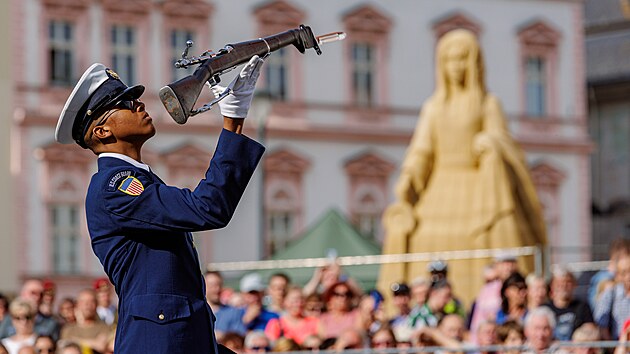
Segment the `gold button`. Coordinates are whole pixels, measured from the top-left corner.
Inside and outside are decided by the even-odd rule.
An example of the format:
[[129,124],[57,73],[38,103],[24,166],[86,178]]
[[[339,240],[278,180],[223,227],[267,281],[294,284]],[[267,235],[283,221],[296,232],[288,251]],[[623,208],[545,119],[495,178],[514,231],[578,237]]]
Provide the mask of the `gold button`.
[[162,313],[161,312],[158,316],[159,321],[160,320],[164,320],[165,319],[165,315]]

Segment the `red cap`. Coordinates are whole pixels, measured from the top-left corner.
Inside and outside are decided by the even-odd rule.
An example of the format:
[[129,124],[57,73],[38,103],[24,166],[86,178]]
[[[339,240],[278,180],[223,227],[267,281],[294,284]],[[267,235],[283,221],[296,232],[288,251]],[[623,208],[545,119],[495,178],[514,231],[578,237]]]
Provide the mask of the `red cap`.
[[102,288],[109,287],[110,285],[110,283],[108,279],[106,278],[99,278],[95,280],[93,286],[95,290],[98,290]]
[[44,280],[42,283],[44,291],[54,291],[56,287],[54,282],[50,280]]

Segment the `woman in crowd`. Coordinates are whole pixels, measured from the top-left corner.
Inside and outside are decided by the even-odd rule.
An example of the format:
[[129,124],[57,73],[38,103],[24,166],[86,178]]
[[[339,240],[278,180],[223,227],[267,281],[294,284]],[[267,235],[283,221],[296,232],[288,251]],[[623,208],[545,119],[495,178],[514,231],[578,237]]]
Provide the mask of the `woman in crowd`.
[[265,329],[265,333],[270,340],[274,341],[282,337],[294,340],[297,344],[301,345],[306,337],[310,335],[317,334],[319,322],[319,319],[315,317],[305,317],[303,312],[304,310],[304,299],[301,287],[291,287],[287,292],[283,304],[285,311],[278,319],[271,319],[268,323]]
[[501,296],[502,302],[501,307],[496,316],[496,324],[501,325],[509,320],[516,320],[522,323],[527,313],[527,286],[524,278],[520,273],[515,272],[504,281],[501,290]]
[[320,316],[320,321],[318,330],[320,337],[324,339],[338,337],[341,332],[352,329],[357,329],[361,328],[361,319],[357,310],[353,308],[353,301],[356,295],[351,288],[346,282],[337,282],[328,288],[323,297],[326,304],[326,312]]
[[2,339],[2,343],[6,348],[10,354],[17,354],[22,347],[29,346],[33,346],[37,337],[34,331],[35,317],[36,310],[29,301],[17,297],[9,306],[9,311],[12,323],[16,333],[9,337]]

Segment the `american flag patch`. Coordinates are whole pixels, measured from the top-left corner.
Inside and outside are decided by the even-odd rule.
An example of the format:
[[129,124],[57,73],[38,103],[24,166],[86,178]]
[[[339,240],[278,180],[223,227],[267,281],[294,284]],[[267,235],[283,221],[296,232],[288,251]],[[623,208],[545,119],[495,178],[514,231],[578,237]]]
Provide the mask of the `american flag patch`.
[[144,187],[140,181],[136,178],[132,176],[128,176],[123,180],[118,188],[121,191],[129,195],[134,196],[138,196],[144,191]]

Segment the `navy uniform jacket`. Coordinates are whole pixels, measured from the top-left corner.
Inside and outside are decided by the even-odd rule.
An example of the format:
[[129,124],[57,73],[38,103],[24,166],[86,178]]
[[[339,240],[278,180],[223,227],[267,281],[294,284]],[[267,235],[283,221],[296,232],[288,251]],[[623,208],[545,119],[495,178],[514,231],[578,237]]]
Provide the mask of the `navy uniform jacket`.
[[119,297],[119,317],[115,347],[116,354],[143,353],[218,353],[213,329],[214,317],[205,299],[205,284],[190,232],[220,228],[227,225],[264,151],[261,145],[247,137],[224,130],[220,135],[216,150],[205,177],[193,191],[165,185],[155,174],[114,157],[99,157],[98,172],[92,177],[86,199],[87,220],[93,249],[113,284]]

